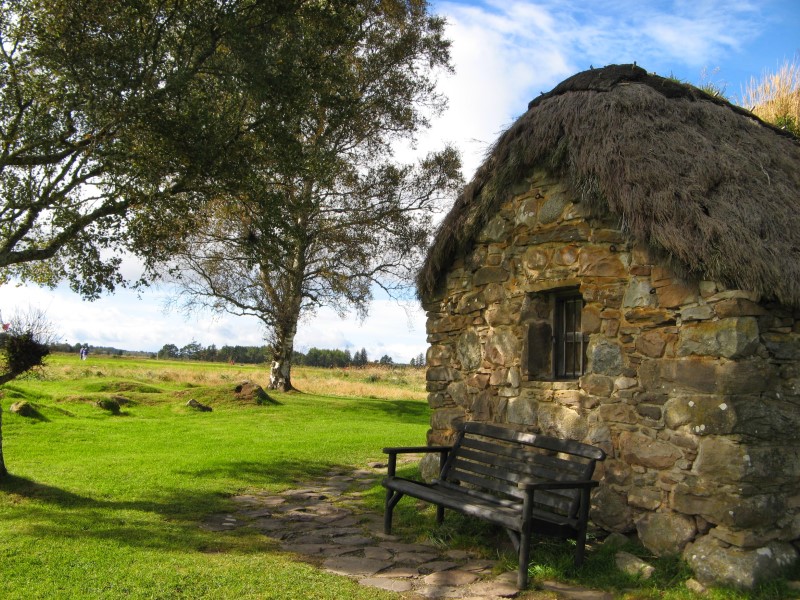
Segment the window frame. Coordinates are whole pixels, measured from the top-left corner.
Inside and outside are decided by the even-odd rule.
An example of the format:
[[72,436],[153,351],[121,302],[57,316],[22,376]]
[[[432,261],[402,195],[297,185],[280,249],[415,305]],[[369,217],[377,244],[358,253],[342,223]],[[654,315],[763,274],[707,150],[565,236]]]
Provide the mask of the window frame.
[[551,359],[553,380],[575,380],[584,375],[586,371],[588,339],[581,330],[582,316],[584,305],[583,297],[577,289],[553,293],[552,342]]

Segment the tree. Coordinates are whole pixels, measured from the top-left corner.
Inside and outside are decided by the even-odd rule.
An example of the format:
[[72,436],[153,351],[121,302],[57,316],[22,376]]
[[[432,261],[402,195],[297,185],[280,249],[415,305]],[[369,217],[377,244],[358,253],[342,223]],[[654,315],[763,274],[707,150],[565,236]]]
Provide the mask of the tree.
[[[185,308],[206,307],[236,315],[253,315],[263,322],[272,353],[269,388],[291,390],[291,361],[298,320],[321,306],[331,306],[342,314],[351,308],[364,316],[371,298],[371,286],[378,285],[393,295],[407,289],[432,231],[431,213],[446,196],[454,194],[461,182],[459,156],[450,148],[431,154],[414,166],[393,163],[393,142],[413,138],[418,130],[428,125],[427,116],[443,109],[444,101],[435,91],[434,74],[449,67],[449,43],[443,39],[443,20],[429,15],[425,0],[354,0],[344,3],[304,3],[297,19],[282,23],[283,43],[277,51],[282,58],[265,65],[261,56],[243,52],[240,58],[253,125],[247,135],[260,152],[243,187],[234,194],[216,197],[203,212],[208,224],[194,231],[174,267],[179,274]],[[294,87],[299,92],[280,107],[270,100],[274,80]]]
[[193,212],[213,190],[242,178],[250,146],[236,144],[248,123],[227,62],[231,59],[230,47],[242,45],[252,29],[263,33],[251,50],[266,62],[271,20],[294,12],[303,0],[140,0],[122,3],[99,0],[1,0],[0,5],[0,285],[13,278],[51,286],[65,278],[74,289],[89,299],[124,282],[119,272],[120,251],[130,251],[144,258],[146,271],[171,254],[173,243],[194,226]]
[[179,351],[179,356],[184,359],[195,360],[199,358],[203,348],[197,341],[193,340],[193,341],[183,347]]
[[172,359],[176,358],[180,355],[180,351],[176,345],[172,344],[166,344],[158,351],[157,356],[158,359]]
[[303,361],[305,365],[329,368],[337,367],[341,368],[349,366],[352,361],[350,354],[348,350],[328,349],[318,349],[312,347],[308,352]]
[[384,355],[379,359],[379,364],[384,365],[391,365],[393,364],[393,360],[390,356],[386,355]]
[[365,366],[368,362],[368,357],[366,349],[362,348],[361,350],[356,352],[353,357],[353,365],[358,367]]
[[[25,314],[14,317],[7,323],[2,324],[3,332],[0,336],[0,385],[5,384],[26,372],[43,364],[43,360],[49,353],[49,345],[54,339],[51,327],[41,311],[32,310]],[[0,479],[7,475],[2,448],[2,407],[0,407]]]

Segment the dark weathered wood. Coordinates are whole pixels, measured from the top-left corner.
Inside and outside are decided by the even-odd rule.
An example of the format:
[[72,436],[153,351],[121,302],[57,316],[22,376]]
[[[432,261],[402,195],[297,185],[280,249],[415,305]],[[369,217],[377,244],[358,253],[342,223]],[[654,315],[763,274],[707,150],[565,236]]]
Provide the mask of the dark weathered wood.
[[[536,434],[520,432],[495,425],[479,423],[465,423],[453,446],[384,448],[389,455],[389,472],[383,483],[387,490],[385,509],[385,532],[391,533],[392,511],[405,494],[437,505],[437,522],[442,522],[445,509],[456,510],[503,527],[507,530],[519,553],[518,585],[521,589],[527,586],[527,573],[531,535],[538,525],[547,524],[558,528],[577,540],[575,562],[579,565],[583,559],[589,511],[590,490],[599,484],[592,479],[596,461],[605,459],[605,453],[602,449],[578,442]],[[395,471],[397,454],[403,452],[440,452],[440,478],[430,484],[397,477]]]

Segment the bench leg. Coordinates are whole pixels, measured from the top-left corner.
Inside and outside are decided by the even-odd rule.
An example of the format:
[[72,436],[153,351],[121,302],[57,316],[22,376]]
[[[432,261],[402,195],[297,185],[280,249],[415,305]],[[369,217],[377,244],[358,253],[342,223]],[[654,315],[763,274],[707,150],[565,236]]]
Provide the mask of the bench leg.
[[579,530],[578,530],[576,538],[576,546],[575,557],[574,562],[576,567],[580,567],[583,563],[585,552],[585,545],[587,534],[586,529],[584,528]]
[[388,535],[391,534],[392,524],[393,510],[404,494],[393,490],[387,490],[385,503],[384,526],[384,533]]
[[436,520],[437,524],[442,524],[444,520],[444,514],[445,510],[443,505],[437,505],[436,512]]
[[578,568],[583,563],[585,552],[585,545],[587,534],[587,527],[590,498],[590,492],[588,488],[581,489],[580,524],[576,534],[576,543],[575,564]]
[[531,534],[523,534],[520,540],[519,557],[518,581],[517,583],[518,589],[523,590],[528,587],[528,567],[530,559],[530,554]]
[[519,561],[518,580],[517,585],[520,590],[526,589],[528,585],[528,567],[530,559],[530,547],[533,530],[533,522],[532,515],[534,494],[532,490],[528,490],[524,497],[523,506],[523,514],[521,531],[519,533],[519,553],[518,557]]

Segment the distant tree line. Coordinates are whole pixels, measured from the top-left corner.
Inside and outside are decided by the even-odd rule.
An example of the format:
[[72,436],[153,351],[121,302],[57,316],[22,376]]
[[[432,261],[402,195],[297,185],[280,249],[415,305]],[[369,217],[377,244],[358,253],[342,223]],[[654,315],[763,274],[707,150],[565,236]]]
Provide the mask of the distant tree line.
[[[124,350],[112,347],[98,346],[82,343],[73,344],[65,342],[52,343],[48,345],[51,352],[79,353],[81,348],[88,347],[90,354],[116,356],[144,356],[152,358],[174,360],[190,360],[212,362],[222,362],[246,364],[263,364],[270,360],[270,346],[257,346],[225,345],[219,348],[214,344],[204,346],[195,340],[181,347],[174,344],[165,344],[158,352],[134,351]],[[349,349],[322,349],[313,347],[305,353],[295,351],[291,362],[296,365],[332,368],[359,367],[374,363],[382,365],[395,365],[393,359],[387,354],[371,362],[365,348],[351,353]],[[415,357],[412,357],[408,364],[413,367],[425,367],[425,355],[421,353]],[[0,332],[0,341],[4,335]]]
[[261,364],[267,362],[269,354],[268,346],[245,346],[237,345],[233,346],[225,345],[220,348],[213,344],[205,347],[194,340],[188,344],[180,348],[174,344],[165,344],[155,356],[159,359],[177,359],[213,362],[221,362],[251,364]]
[[[172,359],[195,360],[213,362],[232,362],[248,364],[260,364],[270,361],[270,346],[223,346],[219,348],[212,344],[206,348],[194,341],[180,348],[173,344],[166,344],[155,356],[160,359]],[[305,354],[295,350],[291,363],[298,365],[331,368],[360,367],[373,363],[384,365],[396,364],[390,356],[384,354],[379,360],[371,361],[365,348],[351,353],[350,349],[323,349],[312,347]],[[426,364],[424,354],[420,353],[417,357],[411,358],[409,365],[415,367],[422,367]]]
[[68,353],[73,353],[78,354],[83,347],[87,347],[91,354],[95,354],[115,356],[129,356],[154,357],[156,353],[144,351],[135,351],[120,349],[114,347],[98,346],[82,343],[55,342],[48,345],[51,352]]

